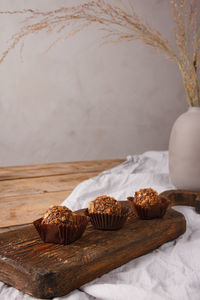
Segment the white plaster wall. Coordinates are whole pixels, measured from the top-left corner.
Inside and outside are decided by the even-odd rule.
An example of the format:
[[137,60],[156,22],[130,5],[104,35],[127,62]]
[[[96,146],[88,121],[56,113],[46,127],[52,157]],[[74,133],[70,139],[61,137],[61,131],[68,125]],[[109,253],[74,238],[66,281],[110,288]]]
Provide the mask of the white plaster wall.
[[[20,45],[10,52],[6,59],[0,66],[0,166],[10,165],[98,159],[124,157],[129,154],[140,153],[147,150],[167,150],[169,135],[173,123],[179,114],[187,108],[181,76],[176,65],[166,60],[149,47],[138,42],[107,45],[99,47],[101,41],[97,30],[92,29],[83,32],[64,42],[59,43],[45,55],[44,50],[49,46],[55,35],[40,34],[26,38],[21,58],[20,51]],[[170,10],[169,1],[147,0],[132,0],[137,11],[171,40],[173,36],[173,24]],[[0,0],[0,10],[30,8],[53,9],[71,2],[64,0]],[[20,16],[4,16],[0,15],[1,51],[5,50],[7,38],[19,27]]]

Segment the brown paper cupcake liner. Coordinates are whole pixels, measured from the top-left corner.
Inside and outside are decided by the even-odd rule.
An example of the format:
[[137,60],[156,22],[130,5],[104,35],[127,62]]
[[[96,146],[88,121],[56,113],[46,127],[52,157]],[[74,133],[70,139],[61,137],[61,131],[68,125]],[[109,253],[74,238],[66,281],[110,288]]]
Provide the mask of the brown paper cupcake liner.
[[128,215],[129,217],[130,212],[129,208],[124,208],[126,207],[122,208],[122,215],[115,215],[96,213],[89,213],[87,208],[85,212],[86,214],[86,215],[90,217],[90,220],[92,224],[96,229],[105,230],[116,230],[122,228],[127,219]]
[[80,238],[85,230],[88,223],[89,218],[86,216],[76,215],[75,218],[75,224],[73,225],[61,224],[41,224],[42,220],[42,218],[39,219],[33,222],[33,223],[41,238],[45,243],[49,243],[64,244],[64,245],[69,244],[75,241]]
[[169,205],[170,201],[167,198],[161,197],[162,203],[157,205],[153,205],[147,208],[135,203],[134,201],[134,197],[127,197],[128,200],[134,213],[136,213],[139,218],[144,219],[162,218],[165,214]]

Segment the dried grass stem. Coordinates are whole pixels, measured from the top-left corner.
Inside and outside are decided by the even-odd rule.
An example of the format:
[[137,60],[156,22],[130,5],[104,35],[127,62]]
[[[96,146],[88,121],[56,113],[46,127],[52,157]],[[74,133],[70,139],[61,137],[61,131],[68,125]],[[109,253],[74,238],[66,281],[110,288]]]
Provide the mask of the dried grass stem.
[[[200,2],[197,0],[171,0],[171,4],[173,16],[176,25],[175,32],[175,38],[178,51],[174,51],[166,38],[158,31],[154,29],[140,17],[136,13],[130,0],[128,0],[128,7],[123,5],[125,1],[117,0],[113,2],[112,0],[95,0],[71,7],[62,7],[56,10],[44,11],[31,9],[11,11],[1,11],[0,14],[22,14],[24,18],[21,29],[11,37],[10,44],[0,57],[0,62],[2,62],[11,50],[22,40],[28,35],[44,31],[50,32],[54,31],[61,35],[51,45],[48,50],[60,40],[65,39],[93,24],[99,26],[105,33],[102,44],[115,42],[139,40],[155,49],[177,64],[182,76],[189,106],[200,105],[200,89],[199,85],[200,59],[200,27],[199,23],[200,15]],[[63,32],[70,24],[74,28],[69,35]]]

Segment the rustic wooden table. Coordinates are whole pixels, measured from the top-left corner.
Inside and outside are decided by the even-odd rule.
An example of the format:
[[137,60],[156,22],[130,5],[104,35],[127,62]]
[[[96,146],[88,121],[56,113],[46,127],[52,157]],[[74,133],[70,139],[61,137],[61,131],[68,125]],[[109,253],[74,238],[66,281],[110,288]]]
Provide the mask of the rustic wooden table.
[[50,205],[62,203],[64,200],[80,182],[97,175],[104,170],[111,168],[123,162],[123,159],[113,159],[111,160],[102,160],[78,162],[71,162],[47,164],[9,167],[0,167],[0,233],[12,230],[29,223],[43,215],[43,214]]

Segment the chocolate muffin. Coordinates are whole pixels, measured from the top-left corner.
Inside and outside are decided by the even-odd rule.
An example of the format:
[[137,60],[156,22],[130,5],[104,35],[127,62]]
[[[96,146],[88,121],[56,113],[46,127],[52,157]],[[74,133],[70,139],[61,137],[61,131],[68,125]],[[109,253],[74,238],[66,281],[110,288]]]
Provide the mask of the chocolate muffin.
[[85,230],[88,223],[89,218],[86,216],[79,215],[73,212],[65,206],[57,206],[57,205],[49,208],[43,217],[33,222],[33,223],[41,238],[45,242],[63,244],[69,244],[80,238]]
[[93,225],[96,229],[111,230],[115,230],[121,228],[124,224],[128,216],[129,212],[128,208],[123,208],[120,203],[115,199],[106,195],[103,195],[98,197],[94,200],[88,203],[88,210],[87,208],[86,213],[90,218],[90,220]]
[[134,197],[128,197],[129,202],[130,201],[133,211],[137,213],[137,214],[141,219],[145,219],[160,218],[164,216],[169,205],[169,200],[163,197],[160,197],[157,192],[151,188],[145,188],[143,189],[138,190],[140,191],[136,191]]

